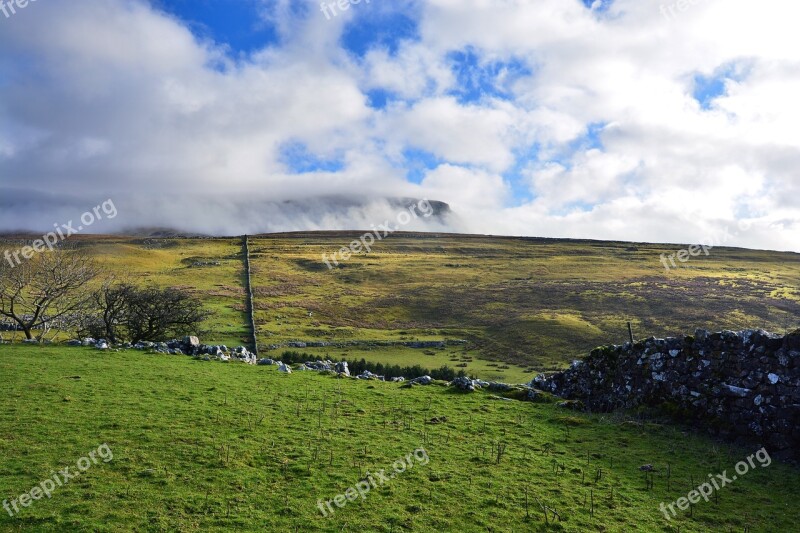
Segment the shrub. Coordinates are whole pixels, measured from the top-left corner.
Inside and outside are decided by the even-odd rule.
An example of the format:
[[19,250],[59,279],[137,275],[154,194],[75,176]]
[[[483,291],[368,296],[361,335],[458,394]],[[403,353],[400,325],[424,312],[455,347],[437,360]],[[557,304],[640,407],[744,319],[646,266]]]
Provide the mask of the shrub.
[[[428,375],[437,380],[451,381],[457,377],[468,377],[462,369],[457,371],[446,365],[434,370],[430,370],[419,365],[409,366],[392,365],[369,362],[364,359],[349,361],[345,359],[328,358],[332,363],[347,361],[351,374],[357,375],[362,374],[365,370],[388,379],[395,377],[403,377],[410,379]],[[284,351],[280,359],[286,364],[295,364],[318,360],[320,356],[315,356],[304,352],[290,351]]]

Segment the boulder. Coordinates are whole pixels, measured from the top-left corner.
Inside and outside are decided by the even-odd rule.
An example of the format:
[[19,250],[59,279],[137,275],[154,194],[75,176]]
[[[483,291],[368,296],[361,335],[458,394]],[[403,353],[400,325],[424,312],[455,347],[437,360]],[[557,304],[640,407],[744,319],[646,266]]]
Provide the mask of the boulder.
[[331,371],[333,367],[333,363],[329,361],[310,361],[305,363],[306,369],[313,370],[322,372],[327,371]]
[[231,353],[231,358],[245,363],[253,365],[257,364],[257,360],[255,355],[247,350],[247,348],[241,346],[234,349]]
[[422,376],[409,381],[409,384],[414,385],[429,385],[434,381],[432,377],[425,375],[427,376]]
[[342,374],[349,377],[350,375],[348,364],[345,360],[342,362],[336,363],[334,368],[335,370],[338,374]]
[[475,386],[470,378],[464,377],[458,377],[451,382],[450,385],[463,391],[471,392],[475,392]]
[[292,369],[287,365],[282,362],[278,362],[278,371],[283,373],[290,374],[292,373]]
[[183,345],[187,347],[196,348],[200,346],[200,341],[198,337],[194,336],[188,336],[183,338]]

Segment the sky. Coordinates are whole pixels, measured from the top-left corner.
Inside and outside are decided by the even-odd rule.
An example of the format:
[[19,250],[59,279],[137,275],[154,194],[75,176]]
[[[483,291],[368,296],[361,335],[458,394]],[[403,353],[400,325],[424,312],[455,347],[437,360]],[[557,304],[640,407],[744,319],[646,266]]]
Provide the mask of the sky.
[[385,198],[425,198],[449,203],[452,214],[434,224],[409,228],[492,234],[722,245],[800,251],[800,38],[800,4],[783,0],[691,0],[685,4],[666,0],[367,0],[354,2],[277,0],[39,0],[0,15],[0,230],[52,228],[111,198],[120,214],[91,228],[100,233],[130,227],[159,226],[226,235],[267,231],[370,228],[398,209]]

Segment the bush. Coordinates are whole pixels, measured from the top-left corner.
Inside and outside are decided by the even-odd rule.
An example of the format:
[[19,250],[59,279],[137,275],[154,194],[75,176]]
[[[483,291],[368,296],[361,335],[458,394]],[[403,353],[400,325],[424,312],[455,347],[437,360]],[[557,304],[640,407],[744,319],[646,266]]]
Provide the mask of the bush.
[[[458,377],[467,377],[466,373],[462,370],[457,371],[446,365],[434,370],[430,370],[419,365],[401,367],[400,365],[385,365],[381,363],[368,362],[364,359],[351,361],[344,359],[326,358],[334,362],[347,361],[350,372],[354,375],[362,374],[365,370],[388,379],[396,377],[403,377],[410,379],[428,375],[437,380],[451,381]],[[286,364],[297,364],[309,361],[316,361],[320,357],[294,351],[284,351],[280,359]]]
[[107,284],[92,296],[98,308],[96,313],[85,317],[79,332],[82,336],[89,336],[106,339],[113,343],[128,341],[132,342],[145,341],[158,342],[196,332],[200,324],[208,315],[199,299],[180,289],[151,287],[141,288],[126,284]]

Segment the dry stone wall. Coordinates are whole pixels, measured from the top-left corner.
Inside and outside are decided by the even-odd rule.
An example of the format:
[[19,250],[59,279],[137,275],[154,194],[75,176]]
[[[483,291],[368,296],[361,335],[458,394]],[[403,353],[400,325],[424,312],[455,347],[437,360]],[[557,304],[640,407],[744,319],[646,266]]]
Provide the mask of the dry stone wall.
[[537,377],[531,385],[567,399],[579,400],[587,410],[603,412],[646,405],[658,407],[717,435],[743,443],[759,443],[780,457],[800,460],[800,330],[784,336],[758,330],[711,332],[699,330],[692,336],[662,339],[652,338],[634,343],[595,349],[586,359],[573,363],[568,370],[554,375]]

